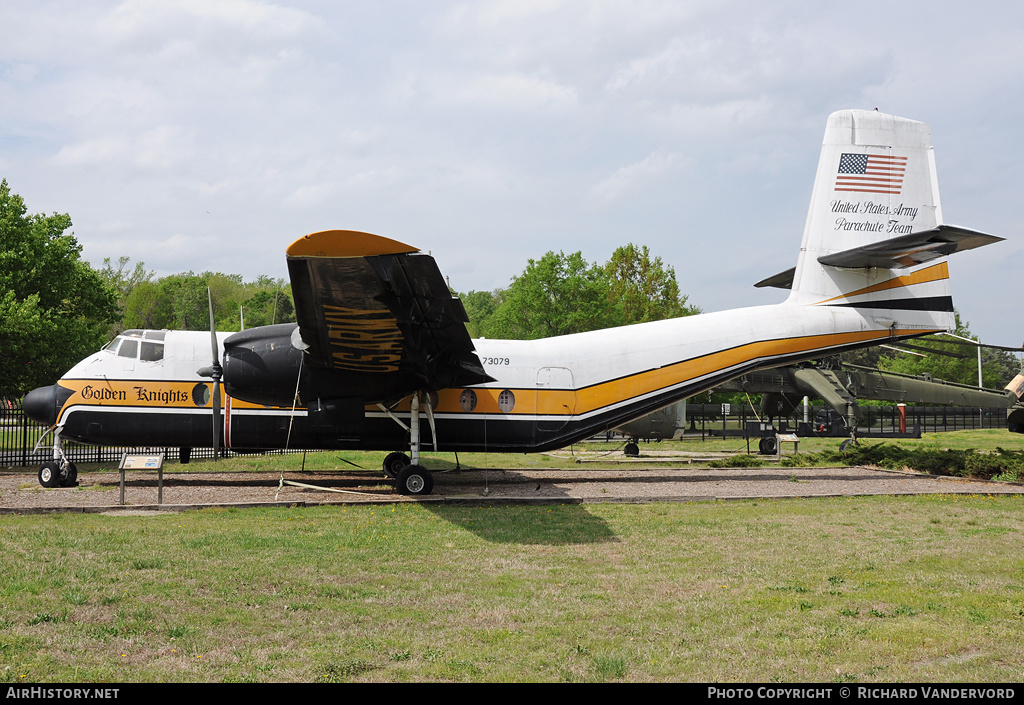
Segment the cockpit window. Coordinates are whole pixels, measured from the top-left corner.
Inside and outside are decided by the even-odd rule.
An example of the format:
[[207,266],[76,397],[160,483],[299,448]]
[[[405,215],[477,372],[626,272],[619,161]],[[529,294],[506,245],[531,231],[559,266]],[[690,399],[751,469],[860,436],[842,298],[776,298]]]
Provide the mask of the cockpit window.
[[134,339],[123,339],[117,353],[119,357],[135,358],[138,351],[138,341]]
[[164,355],[163,348],[167,330],[148,330],[133,329],[124,331],[105,345],[101,350],[116,353],[119,357],[133,358],[137,357],[141,360],[151,362],[161,361]]
[[[163,342],[168,330],[152,330],[130,329],[123,332],[103,346],[101,350],[116,353],[123,357],[135,357],[139,349],[138,344],[140,338],[146,341],[155,341],[151,344],[143,343],[140,358],[145,361],[158,361],[163,359]],[[119,346],[123,341],[135,339],[132,347],[119,352]]]
[[157,342],[143,341],[141,345],[140,360],[144,361],[153,362],[159,361],[163,359],[164,346],[162,342]]

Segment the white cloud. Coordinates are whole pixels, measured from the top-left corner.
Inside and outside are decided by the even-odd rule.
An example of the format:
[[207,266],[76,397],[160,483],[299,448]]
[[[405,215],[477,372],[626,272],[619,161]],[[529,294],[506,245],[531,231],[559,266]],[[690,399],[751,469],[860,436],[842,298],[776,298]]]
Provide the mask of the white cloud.
[[133,45],[140,50],[151,51],[160,47],[188,44],[201,38],[229,47],[293,37],[318,25],[313,17],[302,11],[276,4],[251,0],[218,0],[214,2],[202,0],[126,0],[97,22],[97,29],[114,45]]
[[166,170],[173,166],[190,161],[192,154],[192,135],[181,127],[169,125],[160,125],[133,136],[111,135],[84,140],[62,147],[52,160],[53,164],[63,167],[112,169],[130,167],[153,171]]
[[[284,276],[284,246],[303,232],[330,227],[365,229],[431,249],[463,289],[493,289],[549,249],[579,250],[595,261],[627,241],[643,242],[680,272],[692,270],[684,285],[693,302],[710,310],[759,300],[743,283],[791,266],[799,241],[825,119],[836,108],[875,107],[933,123],[946,216],[958,223],[1013,235],[1024,94],[1024,9],[1013,5],[948,7],[867,0],[853,7],[788,0],[772,3],[731,2],[514,0],[426,3],[390,0],[373,3],[323,3],[318,0],[106,1],[7,0],[0,10],[0,170],[34,212],[69,212],[90,258],[130,256],[163,273],[189,268]],[[964,311],[974,330],[1005,329],[1014,296],[991,296],[987,310]],[[1009,256],[996,258],[990,280],[1016,281]]]
[[468,74],[432,76],[413,78],[407,82],[406,98],[417,98],[437,109],[447,111],[468,109],[522,113],[533,113],[537,111],[562,111],[573,108],[577,102],[576,91],[571,86],[563,85],[546,73],[528,74],[516,72],[500,73],[480,73],[472,72]]
[[610,205],[624,197],[633,193],[670,172],[679,171],[681,165],[688,161],[676,153],[653,153],[640,161],[620,168],[594,186],[587,195],[593,202],[605,206]]
[[88,139],[62,147],[52,161],[58,166],[70,166],[74,167],[102,165],[121,161],[130,154],[130,147],[127,141],[120,137],[109,136]]

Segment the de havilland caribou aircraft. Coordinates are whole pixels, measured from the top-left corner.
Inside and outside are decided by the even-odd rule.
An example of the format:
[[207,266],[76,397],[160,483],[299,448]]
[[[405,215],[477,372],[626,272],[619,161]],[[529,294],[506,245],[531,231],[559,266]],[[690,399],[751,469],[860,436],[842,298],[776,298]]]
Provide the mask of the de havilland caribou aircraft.
[[441,451],[530,452],[563,447],[750,372],[847,350],[954,329],[954,315],[945,256],[1003,239],[944,223],[928,125],[875,111],[847,110],[829,117],[796,268],[773,279],[792,281],[786,302],[536,340],[470,340],[464,307],[451,293],[433,258],[401,242],[362,232],[332,230],[313,233],[291,243],[286,252],[298,323],[254,328],[233,334],[129,330],[66,373],[55,385],[34,390],[23,400],[26,414],[54,429],[53,461],[42,466],[38,479],[46,486],[73,483],[75,470],[61,451],[61,441],[142,446],[217,447],[248,451],[290,448],[390,450],[384,469],[404,494],[429,494],[434,483],[429,472],[418,464],[422,445]]

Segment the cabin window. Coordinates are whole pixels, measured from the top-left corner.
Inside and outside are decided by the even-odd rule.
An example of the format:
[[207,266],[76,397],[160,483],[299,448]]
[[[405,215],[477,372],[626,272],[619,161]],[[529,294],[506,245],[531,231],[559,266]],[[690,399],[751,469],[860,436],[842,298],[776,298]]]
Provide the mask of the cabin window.
[[118,357],[134,358],[137,356],[138,348],[138,341],[134,339],[124,339],[118,350]]
[[162,361],[163,357],[164,345],[158,342],[143,341],[141,344],[140,356],[140,360],[150,362]]
[[475,392],[470,389],[464,389],[461,394],[459,401],[461,409],[466,412],[470,412],[475,409],[477,402],[477,397]]
[[513,393],[509,390],[504,390],[499,394],[498,403],[499,408],[503,413],[507,413],[511,412],[515,404],[515,398]]

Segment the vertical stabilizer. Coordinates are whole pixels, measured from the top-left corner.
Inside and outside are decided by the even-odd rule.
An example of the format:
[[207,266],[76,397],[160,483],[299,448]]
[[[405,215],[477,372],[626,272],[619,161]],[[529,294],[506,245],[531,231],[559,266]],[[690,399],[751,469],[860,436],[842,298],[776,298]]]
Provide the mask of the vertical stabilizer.
[[795,269],[790,302],[808,305],[845,306],[859,309],[876,324],[897,329],[926,330],[952,329],[955,324],[945,254],[968,247],[962,244],[972,232],[943,226],[930,129],[927,124],[873,111],[849,110],[833,113],[828,121],[798,262]]

